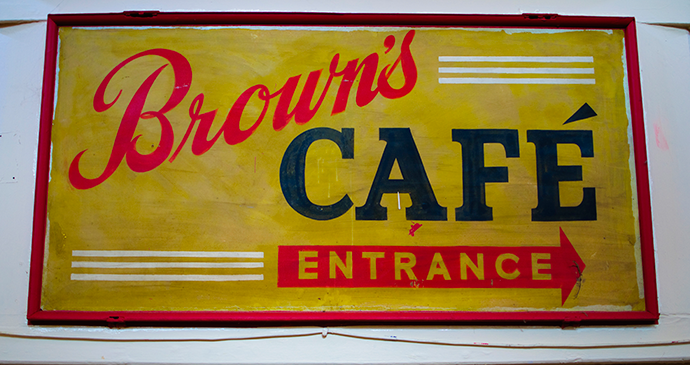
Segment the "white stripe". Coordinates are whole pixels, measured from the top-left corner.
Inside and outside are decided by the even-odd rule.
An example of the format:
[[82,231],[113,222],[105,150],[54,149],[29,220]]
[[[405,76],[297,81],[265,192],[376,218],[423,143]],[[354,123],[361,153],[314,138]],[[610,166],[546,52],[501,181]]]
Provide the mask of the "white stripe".
[[264,258],[264,252],[241,252],[219,251],[153,251],[117,250],[72,250],[72,256],[85,257],[193,257],[198,258],[202,257],[207,258]]
[[479,67],[475,68],[461,67],[439,67],[439,73],[481,73],[504,74],[594,74],[594,68],[537,68],[539,67],[531,68],[500,68]]
[[572,56],[574,57],[566,56],[439,56],[439,62],[534,62],[559,63],[582,62],[593,63],[593,56]]
[[595,84],[595,79],[577,79],[555,78],[439,78],[439,83],[442,84]]
[[99,262],[73,261],[71,267],[76,268],[260,268],[264,266],[262,262],[227,262],[223,263],[201,262]]
[[71,274],[71,280],[80,281],[164,281],[168,282],[173,281],[263,281],[263,275],[150,275],[106,274]]

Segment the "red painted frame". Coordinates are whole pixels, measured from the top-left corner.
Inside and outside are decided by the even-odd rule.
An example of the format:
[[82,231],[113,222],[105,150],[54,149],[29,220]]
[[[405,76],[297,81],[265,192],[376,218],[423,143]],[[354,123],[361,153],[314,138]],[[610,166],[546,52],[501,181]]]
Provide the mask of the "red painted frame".
[[[132,11],[115,14],[61,14],[48,16],[38,155],[31,263],[27,317],[30,323],[130,324],[182,324],[211,325],[221,323],[267,324],[308,323],[411,323],[456,322],[515,324],[529,323],[572,325],[592,323],[603,324],[657,323],[659,316],[657,298],[650,197],[635,21],[630,17],[561,16],[554,14],[491,15],[350,14],[322,13],[161,13],[157,11]],[[239,312],[124,311],[108,312],[86,311],[44,311],[40,308],[46,227],[47,198],[58,35],[58,27],[63,26],[176,25],[256,25],[403,26],[459,26],[573,28],[613,28],[624,29],[638,196],[642,262],[646,311],[632,312],[599,311],[469,312],[279,312],[273,311]]]

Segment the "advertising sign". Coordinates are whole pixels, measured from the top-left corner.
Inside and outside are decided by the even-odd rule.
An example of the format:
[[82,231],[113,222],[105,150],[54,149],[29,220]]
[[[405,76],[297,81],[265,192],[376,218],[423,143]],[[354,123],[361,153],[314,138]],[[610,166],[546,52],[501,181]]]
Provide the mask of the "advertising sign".
[[644,145],[633,24],[629,18],[569,27],[530,17],[483,18],[484,26],[459,22],[466,18],[415,16],[353,16],[332,20],[333,16],[275,15],[227,15],[221,23],[177,14],[174,22],[160,13],[150,19],[121,15],[51,17],[38,173],[30,316],[31,320],[150,321],[398,320],[403,321],[498,320],[653,320],[657,317]]

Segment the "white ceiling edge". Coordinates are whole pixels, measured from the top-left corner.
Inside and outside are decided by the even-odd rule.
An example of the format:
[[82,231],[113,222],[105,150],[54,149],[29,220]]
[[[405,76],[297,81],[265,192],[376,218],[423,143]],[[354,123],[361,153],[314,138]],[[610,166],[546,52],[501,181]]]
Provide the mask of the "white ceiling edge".
[[27,20],[45,20],[48,14],[63,13],[116,13],[132,10],[154,10],[170,12],[193,12],[197,11],[220,12],[310,12],[375,13],[447,13],[470,14],[504,14],[545,13],[566,15],[615,16],[633,16],[640,22],[673,23],[690,24],[690,0],[657,0],[653,2],[646,0],[582,0],[578,1],[552,0],[487,0],[483,1],[431,0],[420,1],[402,0],[394,2],[383,0],[352,0],[344,1],[320,0],[295,0],[288,2],[277,0],[242,0],[227,2],[216,0],[198,0],[191,2],[184,0],[126,0],[116,1],[56,0],[0,0],[0,22]]

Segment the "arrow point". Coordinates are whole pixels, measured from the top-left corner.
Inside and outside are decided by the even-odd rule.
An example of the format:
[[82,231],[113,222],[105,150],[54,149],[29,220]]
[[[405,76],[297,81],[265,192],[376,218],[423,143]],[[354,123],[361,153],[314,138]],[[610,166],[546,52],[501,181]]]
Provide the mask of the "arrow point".
[[562,300],[562,306],[573,291],[572,290],[580,278],[586,266],[570,242],[563,230],[559,226],[560,234],[560,241],[561,249],[563,252],[563,263],[564,267],[561,290]]

